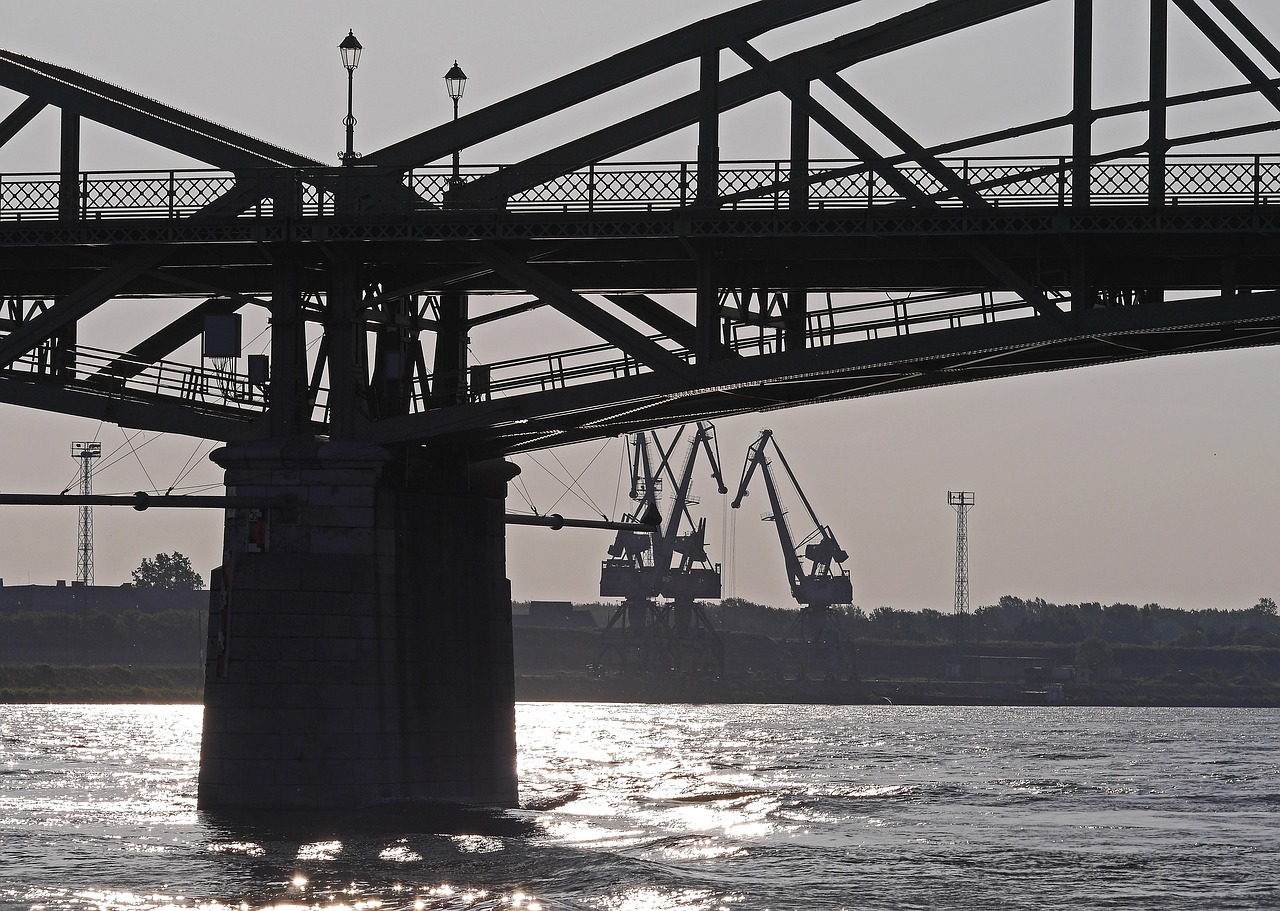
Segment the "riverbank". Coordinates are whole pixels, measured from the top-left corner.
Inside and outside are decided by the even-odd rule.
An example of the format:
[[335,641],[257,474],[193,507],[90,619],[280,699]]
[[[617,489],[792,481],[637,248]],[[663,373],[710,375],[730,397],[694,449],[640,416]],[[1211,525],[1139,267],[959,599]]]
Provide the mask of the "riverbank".
[[[1014,683],[920,679],[871,679],[855,681],[794,680],[745,676],[709,679],[662,675],[597,675],[567,672],[516,676],[516,699],[527,702],[814,704],[985,705],[1040,705],[1280,707],[1280,684],[1259,680],[1223,680],[1180,674],[1144,680],[1038,689]],[[54,666],[44,664],[0,666],[0,704],[34,703],[143,704],[201,703],[203,687],[202,670],[194,667]]]
[[199,704],[203,697],[203,669],[195,666],[60,666],[37,664],[33,665],[0,665],[0,703],[133,704]]

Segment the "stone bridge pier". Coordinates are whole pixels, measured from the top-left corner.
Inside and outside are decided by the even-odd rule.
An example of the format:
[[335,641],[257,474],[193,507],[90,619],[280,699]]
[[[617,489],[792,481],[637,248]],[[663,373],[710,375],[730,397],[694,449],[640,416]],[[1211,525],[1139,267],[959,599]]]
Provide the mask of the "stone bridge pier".
[[261,497],[270,508],[227,510],[223,561],[212,590],[198,802],[202,809],[359,807],[384,802],[423,800],[509,806],[517,804],[510,590],[505,574],[504,489],[517,469],[503,460],[470,465],[421,451],[393,452],[372,444],[304,438],[232,444],[214,453],[230,495]]

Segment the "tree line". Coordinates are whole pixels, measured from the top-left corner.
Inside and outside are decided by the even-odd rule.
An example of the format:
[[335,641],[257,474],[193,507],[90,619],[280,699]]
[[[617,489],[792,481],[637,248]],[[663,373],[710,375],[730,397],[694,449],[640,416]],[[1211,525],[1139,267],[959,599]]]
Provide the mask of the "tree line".
[[[869,611],[857,606],[837,607],[846,636],[853,639],[928,643],[970,641],[1078,644],[1094,638],[1113,645],[1224,646],[1236,645],[1280,648],[1280,618],[1275,601],[1265,597],[1246,610],[1167,608],[1153,602],[1140,606],[1124,603],[1105,605],[1095,602],[1056,604],[1040,598],[1026,599],[1006,594],[994,605],[980,606],[964,617],[931,609],[912,611],[882,606]],[[764,634],[776,638],[785,638],[798,615],[795,609],[786,610],[729,597],[717,605],[707,605],[707,612],[720,629]]]
[[[1075,646],[1099,641],[1108,645],[1199,647],[1242,646],[1280,648],[1280,618],[1275,601],[1265,597],[1246,610],[1167,608],[1157,604],[1060,604],[1006,595],[993,605],[980,606],[964,618],[934,610],[911,611],[882,606],[868,612],[857,606],[836,607],[846,637],[855,641],[915,643],[980,642],[1037,643]],[[80,612],[34,611],[0,614],[0,664],[185,664],[200,661],[205,641],[205,611],[173,610],[152,613],[130,610],[115,614],[92,610]],[[713,626],[725,632],[755,633],[780,640],[796,634],[797,609],[782,609],[735,598],[703,605]],[[606,624],[618,605],[599,602],[578,607],[590,609],[600,627]]]

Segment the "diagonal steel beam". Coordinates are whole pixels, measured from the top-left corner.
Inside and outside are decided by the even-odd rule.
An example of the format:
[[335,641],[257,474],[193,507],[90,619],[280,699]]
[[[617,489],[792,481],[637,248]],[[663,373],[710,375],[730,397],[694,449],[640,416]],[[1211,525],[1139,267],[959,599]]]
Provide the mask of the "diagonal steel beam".
[[1219,11],[1274,68],[1280,71],[1280,51],[1258,28],[1249,17],[1242,13],[1232,0],[1209,0]]
[[130,379],[145,371],[148,366],[166,357],[178,348],[201,335],[205,316],[236,313],[248,302],[243,299],[213,298],[202,303],[167,325],[94,374],[92,378],[111,379]]
[[565,287],[500,247],[486,242],[478,242],[473,245],[479,259],[499,274],[536,296],[632,357],[656,371],[690,383],[695,380],[697,372],[692,366],[569,288]]
[[27,98],[0,123],[0,146],[5,145],[38,114],[47,106],[47,102],[36,98]]
[[[1021,138],[1069,126],[1073,116],[1069,113],[1003,129],[970,136],[925,148],[924,153],[936,157],[1015,138]],[[1168,96],[1164,105],[1169,108],[1253,93],[1258,90],[1251,82],[1214,89]],[[789,189],[789,181],[764,183],[751,189],[724,196],[720,199],[724,204],[771,196]],[[1093,114],[1097,120],[1148,112],[1153,108],[1153,102],[1148,100],[1114,105],[1094,109]],[[870,170],[870,164],[862,162],[810,174],[807,179],[811,185],[857,174]],[[1040,174],[1056,173],[1059,169],[1056,165],[1041,171],[1034,171],[970,186],[979,191]],[[1112,151],[1092,156],[1091,163],[1098,163],[1139,154],[1147,149],[1146,144]],[[915,160],[906,153],[887,157],[886,164],[896,166]],[[1170,144],[1193,144],[1203,141],[1203,137],[1197,137],[1169,140]],[[1276,123],[1245,128],[1253,132],[1275,129]],[[1270,82],[1280,90],[1280,78]]]
[[[938,202],[891,164],[870,145],[814,98],[795,71],[799,66],[786,67],[771,61],[745,41],[734,40],[730,47],[754,70],[761,72],[786,96],[854,154],[872,165],[873,170],[905,198],[922,207],[937,208]],[[1037,288],[988,249],[982,242],[972,237],[961,236],[956,239],[959,246],[1009,287],[1015,290],[1042,315],[1058,316],[1062,311]],[[827,68],[819,66],[817,72],[830,78],[829,86],[843,98],[873,113],[878,113],[869,102],[861,104],[861,96]],[[906,144],[925,158],[924,150],[886,117],[879,114],[879,121]],[[964,183],[958,176],[953,175],[955,182]]]
[[732,40],[728,46],[755,71],[763,75],[773,86],[853,154],[870,165],[872,169],[901,195],[920,204],[926,204],[929,198],[919,187],[896,168],[889,165],[886,158],[816,99],[807,89],[807,78],[814,72],[801,67],[802,61],[772,62],[745,41]]
[[[637,293],[607,294],[604,297],[628,313],[644,322],[657,331],[670,338],[688,350],[695,350],[696,342],[696,327],[663,306],[648,295]],[[717,357],[737,356],[737,352],[717,341],[715,345],[715,352]]]
[[[693,93],[657,107],[466,184],[459,193],[469,199],[510,196],[590,163],[602,161],[698,123],[701,110],[699,93]],[[1047,2],[1049,0],[937,0],[922,7],[779,59],[784,66],[814,56],[834,71]],[[775,86],[762,74],[749,70],[721,81],[718,92],[720,112],[728,111],[776,92]],[[483,119],[488,108],[469,116]],[[444,147],[436,158],[452,150]]]
[[707,26],[712,25],[716,30],[753,36],[849,5],[861,0],[762,0],[677,30],[478,111],[363,156],[362,163],[380,165],[403,170],[438,160],[450,153],[506,133],[627,84],[701,55]]
[[262,141],[81,73],[0,48],[0,84],[44,103],[55,105],[126,133],[222,168],[279,167],[307,168],[325,166],[321,162]]
[[0,374],[0,400],[7,404],[106,421],[137,429],[180,434],[204,439],[228,441],[252,439],[261,436],[260,415],[254,415],[249,419],[241,419],[200,411],[175,398],[166,400],[156,397],[139,400],[121,399],[95,391],[91,392],[50,383],[37,383]]
[[[105,303],[139,276],[159,266],[174,252],[174,247],[163,245],[139,247],[127,258],[104,270],[35,318],[25,322],[0,340],[0,370],[9,367],[19,358],[50,338],[65,326],[81,318]],[[257,199],[250,183],[238,184],[190,217],[190,221],[203,221],[241,212]]]
[[62,328],[88,314],[112,298],[123,288],[143,273],[157,266],[170,256],[173,250],[164,246],[149,246],[136,251],[115,266],[95,276],[75,291],[55,303],[53,307],[16,328],[0,341],[0,369],[8,368],[18,359],[51,337]]
[[1275,87],[1271,80],[1221,27],[1193,0],[1173,0],[1183,13],[1251,83],[1251,85],[1280,111],[1280,90]]
[[[163,278],[175,287],[185,287],[208,294],[210,298],[195,311],[181,315],[140,345],[98,371],[94,376],[135,376],[145,369],[146,364],[163,359],[187,342],[199,336],[202,330],[203,316],[207,313],[235,312],[246,306],[253,305],[269,309],[269,302],[241,294],[213,283],[192,281],[181,276],[169,274]],[[227,310],[219,309],[219,299],[223,303],[234,303],[234,308]],[[162,273],[151,269],[146,275],[158,276]]]
[[[899,148],[909,159],[918,163],[959,199],[978,209],[992,207],[968,182],[927,150],[869,99],[836,73],[824,67],[819,67],[817,71],[818,78],[840,98]],[[885,162],[888,167],[894,168],[893,163]]]

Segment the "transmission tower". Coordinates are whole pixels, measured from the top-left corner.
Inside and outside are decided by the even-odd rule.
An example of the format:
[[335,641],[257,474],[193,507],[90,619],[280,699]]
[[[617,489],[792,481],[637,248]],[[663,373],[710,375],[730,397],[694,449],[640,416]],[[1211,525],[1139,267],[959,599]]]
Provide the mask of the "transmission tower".
[[971,491],[948,491],[948,503],[955,509],[957,517],[956,539],[955,586],[954,614],[958,625],[957,638],[962,644],[964,637],[964,627],[969,609],[969,583],[967,515],[975,503],[975,494]]
[[[80,506],[77,542],[77,569],[76,580],[87,586],[93,584],[94,570],[93,547],[93,520],[92,507],[85,503]],[[71,456],[80,462],[80,495],[85,496],[92,494],[92,477],[94,461],[101,456],[101,442],[72,442],[71,447]]]

